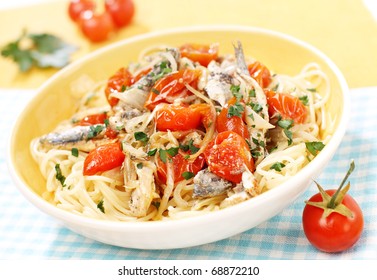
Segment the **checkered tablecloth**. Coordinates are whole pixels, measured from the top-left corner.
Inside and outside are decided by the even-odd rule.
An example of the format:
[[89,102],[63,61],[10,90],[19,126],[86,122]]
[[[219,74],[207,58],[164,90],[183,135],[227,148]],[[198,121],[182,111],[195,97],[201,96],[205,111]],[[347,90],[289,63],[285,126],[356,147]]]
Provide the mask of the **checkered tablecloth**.
[[355,160],[356,168],[350,179],[352,188],[349,193],[358,201],[364,213],[365,219],[365,226],[363,234],[357,245],[347,251],[337,254],[320,253],[309,244],[302,229],[301,218],[305,200],[318,191],[312,184],[305,193],[278,215],[254,228],[243,233],[224,240],[209,244],[183,249],[150,251],[121,248],[100,243],[79,235],[65,228],[58,222],[40,211],[28,202],[16,188],[9,175],[6,163],[6,152],[11,126],[24,106],[33,95],[34,91],[0,90],[0,110],[1,114],[0,127],[0,259],[94,259],[98,260],[149,259],[271,259],[279,260],[284,259],[368,259],[377,260],[377,93],[377,87],[351,90],[351,118],[347,133],[338,151],[318,179],[319,183],[326,188],[334,188],[339,184],[348,168],[351,159]]

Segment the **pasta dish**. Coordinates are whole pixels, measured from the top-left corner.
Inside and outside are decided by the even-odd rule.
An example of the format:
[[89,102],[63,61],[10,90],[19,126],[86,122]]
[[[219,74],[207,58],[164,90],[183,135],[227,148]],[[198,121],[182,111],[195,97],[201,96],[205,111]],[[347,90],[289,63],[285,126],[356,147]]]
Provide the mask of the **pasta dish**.
[[318,154],[330,139],[334,121],[326,111],[326,103],[329,97],[330,89],[328,78],[316,63],[309,63],[295,76],[275,73],[260,61],[245,55],[240,42],[235,42],[233,54],[220,54],[220,45],[215,43],[209,45],[190,43],[179,46],[154,46],[142,51],[138,59],[126,66],[122,66],[106,80],[93,82],[78,99],[78,106],[74,115],[60,123],[54,130],[33,140],[30,146],[31,152],[46,181],[45,199],[58,207],[77,214],[98,219],[125,221],[152,221],[168,219],[177,219],[223,209],[250,199],[280,185],[298,172]]

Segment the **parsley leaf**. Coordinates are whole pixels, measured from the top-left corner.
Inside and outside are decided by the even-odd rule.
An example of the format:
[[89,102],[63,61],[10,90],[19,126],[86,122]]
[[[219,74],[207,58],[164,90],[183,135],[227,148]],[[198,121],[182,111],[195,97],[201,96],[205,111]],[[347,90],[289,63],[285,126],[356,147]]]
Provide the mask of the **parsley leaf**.
[[76,148],[72,148],[71,150],[71,154],[76,157],[78,157],[79,153],[78,149]]
[[299,97],[299,99],[306,107],[309,103],[309,99],[307,95]]
[[104,201],[102,200],[97,204],[97,208],[103,213],[105,213],[104,205]]
[[234,103],[236,104],[230,106],[228,110],[227,117],[230,118],[234,116],[236,116],[241,117],[241,113],[244,111],[244,107],[241,105],[243,104],[241,104],[237,102],[238,103]]
[[285,167],[285,164],[284,164],[280,162],[278,162],[274,163],[271,167],[270,165],[270,169],[273,169],[279,172],[281,172],[281,169]]
[[56,164],[55,167],[56,174],[55,177],[61,184],[63,188],[64,187],[67,185],[65,185],[65,181],[66,177],[62,174],[62,172],[60,168],[60,164]]
[[284,119],[280,119],[277,124],[278,124],[278,126],[284,129],[290,129],[292,126],[294,122],[292,121],[294,120]]
[[[49,68],[47,67],[61,68],[67,65],[70,59],[70,55],[78,48],[65,42],[59,38],[51,34],[44,33],[38,34],[28,34],[25,30],[22,35],[16,40],[5,45],[1,50],[1,55],[9,58],[18,64],[20,71],[25,72],[32,68],[33,66],[41,68]],[[29,40],[28,48],[22,48],[23,43]]]
[[143,163],[139,162],[139,164],[138,162],[136,166],[138,169],[142,169],[143,167]]
[[249,97],[256,97],[256,94],[255,89],[251,89],[249,92]]
[[189,171],[186,171],[182,173],[182,177],[187,180],[188,180],[194,177],[195,175],[194,173]]
[[149,156],[154,156],[156,154],[157,150],[157,148],[150,150],[147,152],[148,157]]
[[90,126],[90,130],[87,136],[87,140],[89,140],[96,137],[97,136],[104,130],[104,127],[101,125],[96,125],[94,126]]
[[135,140],[142,142],[143,144],[147,144],[147,143],[149,140],[149,138],[147,134],[141,131],[139,132],[135,132],[134,135]]
[[194,140],[192,139],[190,139],[188,143],[188,144],[185,145],[181,144],[179,146],[180,149],[186,152],[189,151],[190,151],[190,154],[194,154],[199,151],[199,148],[197,147],[193,144]]
[[159,151],[159,156],[162,162],[165,163],[167,162],[167,154],[166,150],[160,148]]
[[179,147],[172,147],[166,150],[166,151],[169,155],[173,157],[177,155],[178,153]]
[[312,142],[306,142],[305,144],[307,149],[312,155],[316,156],[318,153],[318,152],[322,150],[325,146],[322,142],[314,141]]
[[288,145],[291,145],[293,141],[292,139],[293,135],[293,134],[290,130],[286,129],[284,129],[284,133],[288,139]]

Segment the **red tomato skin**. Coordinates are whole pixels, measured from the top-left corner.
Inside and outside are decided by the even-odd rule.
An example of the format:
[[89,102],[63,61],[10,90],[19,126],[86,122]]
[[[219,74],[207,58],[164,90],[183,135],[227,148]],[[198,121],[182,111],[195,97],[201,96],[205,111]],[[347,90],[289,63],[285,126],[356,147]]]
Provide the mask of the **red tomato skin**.
[[229,131],[233,131],[237,133],[243,137],[245,139],[249,139],[250,135],[246,124],[243,120],[244,116],[244,111],[243,113],[240,117],[238,116],[234,116],[228,117],[229,106],[234,105],[236,102],[236,98],[232,98],[228,103],[228,107],[223,108],[217,117],[216,122],[216,129],[220,134],[220,132]]
[[277,93],[273,91],[269,90],[265,90],[270,118],[273,118],[280,114],[283,119],[290,119],[297,123],[304,123],[307,117],[308,112],[307,109],[301,101],[296,97],[288,94],[282,93]]
[[[333,212],[326,218],[322,218],[323,209],[310,205],[306,205],[303,212],[302,220],[304,232],[307,238],[312,245],[318,249],[325,252],[332,253],[340,252],[348,249],[354,245],[359,240],[363,230],[364,224],[364,220],[362,212],[358,204],[350,195],[346,194],[343,199],[342,203],[352,211],[354,217],[350,218],[338,213]],[[322,201],[322,196],[318,193],[309,199],[309,201],[319,202]],[[332,195],[337,191],[333,189],[325,191],[330,195]]]
[[166,99],[182,94],[187,96],[192,93],[188,92],[185,86],[186,83],[196,88],[196,83],[198,79],[201,72],[198,70],[184,69],[170,74],[162,78],[156,82],[149,94],[146,102],[144,106],[149,110],[153,110],[156,106],[156,105],[164,102],[173,103]]
[[99,114],[95,114],[89,115],[80,120],[77,124],[77,125],[84,126],[89,126],[97,124],[104,124],[104,123],[107,118],[107,114],[105,113],[101,113]]
[[126,68],[122,67],[112,76],[108,79],[107,86],[105,90],[105,94],[109,104],[113,107],[114,106],[119,102],[119,99],[109,96],[113,92],[121,92],[123,87],[127,87],[131,86],[134,82],[134,79],[132,75]]
[[119,28],[126,26],[130,24],[135,13],[135,6],[132,0],[106,0],[105,3],[105,7],[111,16],[116,27]]
[[92,11],[88,10],[81,13],[78,22],[80,28],[82,32],[90,41],[95,43],[102,42],[109,39],[110,35],[114,29],[114,24],[112,19],[109,13],[105,12],[101,14],[97,14]]
[[[174,176],[174,183],[184,180],[182,173],[187,172],[191,172],[195,174],[196,175],[203,167],[205,163],[204,155],[200,154],[193,162],[186,160],[183,155],[179,153],[176,156],[172,157],[172,161]],[[167,168],[166,164],[162,162],[160,158],[158,158],[158,167],[157,172],[159,181],[162,183],[166,184],[167,178]]]
[[81,13],[87,10],[94,11],[96,6],[95,2],[94,2],[91,0],[71,0],[68,6],[68,14],[72,21],[78,21]]
[[257,61],[253,63],[249,65],[248,64],[248,69],[251,76],[252,77],[255,79],[262,88],[265,88],[270,84],[271,80],[271,75],[269,70],[266,66],[261,63]]
[[207,67],[209,63],[213,60],[216,60],[218,57],[218,47],[217,45],[213,45],[195,44],[185,44],[180,47],[181,56],[184,57],[188,58],[193,61],[197,62],[206,67]]
[[210,142],[204,151],[206,162],[210,171],[222,178],[234,183],[240,183],[242,179],[242,174],[245,165],[251,172],[254,168],[254,162],[251,156],[247,143],[239,134],[232,131],[226,131],[218,134],[213,141]]
[[181,105],[172,105],[170,104],[165,106],[156,112],[156,118],[155,116],[157,130],[162,131],[181,131],[194,129],[198,127],[201,123],[202,115],[198,110],[194,110],[190,107],[185,106]]
[[91,151],[87,156],[84,161],[83,174],[85,176],[95,175],[102,172],[121,166],[125,159],[125,155],[122,150],[119,142],[115,142],[117,143],[113,143],[102,145]]

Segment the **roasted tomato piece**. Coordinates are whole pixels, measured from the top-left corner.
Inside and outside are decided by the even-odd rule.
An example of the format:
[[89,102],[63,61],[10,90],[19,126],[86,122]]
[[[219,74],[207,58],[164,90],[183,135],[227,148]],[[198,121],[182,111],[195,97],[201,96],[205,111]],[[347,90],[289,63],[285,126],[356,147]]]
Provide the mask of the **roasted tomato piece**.
[[284,119],[288,119],[292,120],[296,123],[304,123],[308,114],[307,109],[303,103],[301,102],[299,98],[285,93],[277,93],[271,90],[265,90],[270,118],[275,118],[280,116]]
[[119,99],[112,97],[110,97],[110,94],[114,92],[121,92],[125,90],[125,89],[133,84],[134,80],[132,75],[126,68],[122,67],[112,76],[108,79],[107,86],[105,90],[105,94],[109,103],[111,106],[115,106],[119,101]]
[[219,133],[221,132],[228,131],[233,131],[237,133],[243,137],[243,138],[248,139],[250,135],[246,124],[243,119],[244,119],[244,111],[241,116],[230,116],[229,114],[229,110],[230,106],[233,106],[236,102],[236,98],[232,98],[228,103],[228,106],[222,109],[217,117],[216,122],[216,128]]
[[238,133],[231,131],[226,131],[218,134],[212,142],[210,142],[204,152],[206,162],[210,171],[222,178],[235,183],[241,182],[242,178],[242,174],[246,166],[250,171],[254,170],[254,163],[247,143]]
[[[184,179],[185,172],[188,172],[192,175],[189,177],[196,175],[203,167],[205,163],[204,155],[202,154],[197,157],[194,161],[190,161],[183,156],[180,152],[178,154],[172,157],[169,156],[172,162],[173,170],[174,174],[174,182],[178,182]],[[166,183],[167,177],[167,168],[166,163],[164,163],[159,156],[158,161],[158,167],[157,174],[158,172],[158,177],[161,183]]]
[[209,45],[201,44],[185,44],[180,47],[181,56],[184,57],[188,58],[193,61],[197,62],[206,67],[207,67],[209,63],[213,60],[216,60],[218,57],[218,45],[216,44]]
[[97,174],[121,166],[125,158],[125,154],[123,152],[121,148],[121,144],[118,142],[113,143],[102,145],[91,151],[85,159],[84,164],[83,171],[83,175],[88,176]]
[[201,70],[184,69],[170,74],[158,80],[151,90],[145,104],[146,108],[152,111],[156,105],[164,102],[169,103],[173,102],[175,97],[180,96],[184,97],[190,94],[192,94],[186,89],[185,84],[189,84],[191,86],[196,87],[197,80],[201,73]]
[[255,61],[255,62],[249,65],[248,64],[248,69],[251,76],[252,77],[255,79],[262,88],[265,88],[270,84],[271,80],[271,75],[269,70],[266,66],[261,63],[257,61]]

